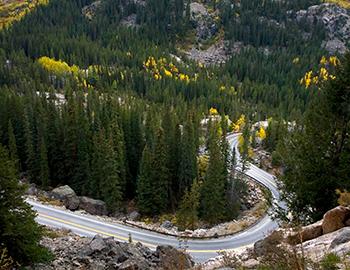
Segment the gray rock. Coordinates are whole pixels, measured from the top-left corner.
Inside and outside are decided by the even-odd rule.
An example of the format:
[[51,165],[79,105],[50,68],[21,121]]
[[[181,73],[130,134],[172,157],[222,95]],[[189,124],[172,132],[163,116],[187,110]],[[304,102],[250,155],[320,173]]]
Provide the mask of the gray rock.
[[130,213],[127,217],[127,219],[132,221],[136,221],[140,220],[141,215],[136,211],[134,211]]
[[38,191],[38,189],[37,189],[35,184],[33,183],[31,184],[30,184],[26,192],[27,195],[37,195]]
[[77,210],[79,208],[80,200],[78,196],[67,196],[64,200],[64,204],[67,209],[72,210]]
[[159,246],[157,247],[156,252],[160,261],[160,265],[161,269],[188,269],[194,266],[194,262],[193,261],[189,255],[180,251],[173,247],[168,245],[166,246]]
[[78,198],[80,198],[80,203],[79,208],[86,211],[87,212],[94,215],[107,215],[108,213],[107,208],[105,202],[101,201],[102,200],[97,200],[83,196]]
[[164,229],[169,229],[173,227],[174,226],[169,220],[165,220],[161,225],[161,227],[166,228]]
[[98,251],[106,250],[107,248],[107,244],[106,244],[104,239],[99,235],[96,235],[92,240],[89,245],[93,252]]
[[337,236],[334,239],[331,243],[330,248],[331,249],[335,248],[335,247],[340,245],[344,243],[350,242],[350,227],[348,228],[343,228],[342,232]]
[[51,195],[52,193],[53,198],[64,201],[63,200],[67,197],[70,196],[76,196],[76,195],[73,189],[68,186],[69,185],[65,185],[56,188],[52,190]]
[[190,5],[190,19],[191,23],[196,29],[197,35],[197,39],[200,40],[205,40],[209,39],[215,35],[217,33],[218,29],[212,17],[208,12],[206,8],[203,4],[196,2],[192,2]]
[[345,53],[346,49],[346,45],[350,40],[350,16],[349,11],[335,4],[325,3],[323,4],[317,5],[309,7],[307,10],[301,10],[296,13],[296,20],[300,22],[300,21],[305,20],[310,24],[316,22],[323,24],[325,28],[327,37],[323,44],[324,47],[331,53],[339,52],[340,53]]

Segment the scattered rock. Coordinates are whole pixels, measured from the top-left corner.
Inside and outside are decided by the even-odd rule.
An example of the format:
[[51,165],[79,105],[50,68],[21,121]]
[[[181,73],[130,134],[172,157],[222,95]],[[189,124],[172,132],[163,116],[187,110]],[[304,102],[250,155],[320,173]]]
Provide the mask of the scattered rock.
[[140,220],[141,215],[136,211],[134,211],[130,213],[127,217],[127,219],[132,221],[136,221]]
[[153,251],[139,243],[135,244],[122,243],[115,240],[112,237],[106,238],[96,235],[92,240],[88,238],[78,236],[72,233],[63,237],[54,238],[43,238],[41,244],[50,249],[55,256],[55,258],[49,265],[39,264],[31,268],[36,270],[43,269],[85,269],[90,270],[101,269],[122,269],[126,270],[161,269],[186,269],[191,268],[194,264],[190,256],[181,252],[170,246],[161,246],[157,248],[157,251]]
[[214,44],[207,49],[206,50],[202,50],[194,48],[187,52],[187,56],[188,58],[196,61],[208,66],[209,65],[215,65],[225,63],[229,57],[229,56],[226,51],[226,45],[224,41],[221,41],[215,44]]
[[173,227],[174,225],[169,221],[168,220],[164,221],[161,225],[161,227],[166,228],[164,229],[169,229]]
[[80,198],[80,209],[82,209],[91,214],[96,215],[107,215],[108,213],[107,208],[105,202],[98,200],[93,199],[83,196],[81,197]]
[[244,269],[256,269],[259,264],[259,261],[255,259],[248,259],[248,260],[243,262],[242,267],[243,265]]
[[323,3],[323,4],[311,6],[306,10],[301,10],[296,13],[296,20],[300,22],[300,21],[305,20],[311,24],[315,24],[315,22],[321,23],[325,28],[327,37],[323,44],[324,47],[331,53],[345,53],[346,49],[346,45],[350,40],[350,14],[348,10],[339,6],[335,4],[327,3]]
[[93,252],[97,251],[101,251],[107,247],[107,245],[105,241],[100,235],[96,235],[92,240],[89,245],[91,249]]
[[324,216],[322,226],[323,234],[326,234],[340,229],[344,227],[345,225],[346,220],[348,220],[350,216],[350,209],[346,207],[342,206],[338,206],[338,207],[332,209],[326,212]]
[[178,269],[186,269],[190,268],[194,266],[194,263],[189,255],[178,250],[171,246],[158,246],[156,252],[160,260],[160,265],[161,269],[167,270]]

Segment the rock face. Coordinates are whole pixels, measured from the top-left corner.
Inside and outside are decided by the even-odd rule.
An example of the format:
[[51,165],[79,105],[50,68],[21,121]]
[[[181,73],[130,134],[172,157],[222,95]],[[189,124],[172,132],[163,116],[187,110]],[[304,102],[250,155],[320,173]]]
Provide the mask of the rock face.
[[190,5],[190,20],[192,24],[196,30],[197,34],[197,38],[200,42],[200,40],[205,40],[209,39],[215,35],[217,33],[218,29],[212,17],[208,12],[206,8],[203,4],[196,2],[192,2]]
[[338,206],[338,207],[332,209],[325,213],[323,220],[322,226],[323,234],[326,234],[340,229],[344,227],[346,222],[350,217],[350,209],[346,207],[342,206]]
[[194,264],[189,255],[183,253],[170,246],[161,246],[154,252],[140,244],[131,244],[118,242],[111,238],[103,238],[100,236],[96,236],[92,239],[80,237],[71,233],[66,236],[53,239],[45,238],[40,243],[48,248],[54,253],[55,258],[50,265],[40,265],[32,267],[35,269],[55,269],[59,270],[68,269],[85,269],[89,270],[104,269],[135,270],[140,269],[186,269],[191,268]]
[[346,45],[350,40],[350,12],[344,8],[341,7],[335,4],[325,3],[318,5],[312,6],[305,10],[298,11],[296,14],[296,18],[298,22],[305,20],[309,23],[317,22],[323,24],[325,28],[327,37],[323,45],[330,53],[340,52],[341,53],[345,53],[346,49]]
[[80,198],[80,209],[82,209],[91,214],[96,215],[107,215],[108,213],[107,208],[105,202],[98,200],[93,199],[83,196],[81,197]]

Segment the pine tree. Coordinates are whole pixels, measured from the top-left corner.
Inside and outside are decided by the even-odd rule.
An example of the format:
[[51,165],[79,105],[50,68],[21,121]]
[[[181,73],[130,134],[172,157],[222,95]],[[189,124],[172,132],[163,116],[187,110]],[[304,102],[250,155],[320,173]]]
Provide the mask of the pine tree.
[[9,121],[8,126],[8,145],[11,160],[12,160],[15,165],[16,170],[19,171],[19,161],[17,149],[17,145],[13,127],[11,121]]
[[283,195],[288,204],[289,209],[298,217],[303,221],[308,221],[308,219],[318,220],[328,210],[338,204],[335,189],[345,190],[349,190],[350,184],[348,180],[350,173],[350,142],[349,138],[350,124],[350,113],[349,109],[350,99],[349,91],[350,79],[350,54],[348,53],[344,58],[342,64],[336,69],[335,79],[328,82],[320,88],[312,101],[301,126],[296,127],[290,138],[284,141],[280,146],[278,152],[281,157],[282,163],[286,169],[284,176],[282,178],[284,186]]
[[114,150],[113,140],[112,136],[108,136],[102,128],[94,138],[94,151],[91,168],[93,168],[90,186],[90,192],[93,196],[101,199],[106,202],[109,211],[115,211],[121,204],[123,198],[122,189],[122,180],[119,175],[120,171],[118,171],[119,165],[117,163],[116,154]]
[[192,118],[189,116],[183,128],[183,134],[181,138],[181,154],[179,178],[179,192],[178,196],[181,198],[184,194],[185,190],[191,186],[193,181],[196,177],[197,171],[197,153],[194,130]]
[[200,201],[200,184],[195,180],[192,185],[190,191],[186,190],[179,207],[179,210],[176,216],[177,224],[180,230],[191,229],[191,230],[195,229],[196,223],[197,225],[198,220]]
[[202,187],[201,192],[201,217],[212,225],[225,219],[226,213],[226,202],[227,172],[224,171],[226,167],[224,156],[221,151],[220,140],[218,134],[218,127],[215,122],[210,129],[209,144],[209,163],[208,167]]
[[41,237],[41,229],[34,219],[35,215],[28,204],[25,203],[23,198],[24,194],[24,186],[19,185],[16,174],[15,165],[9,156],[7,151],[0,144],[0,190],[2,195],[0,197],[0,234],[1,244],[5,245],[10,256],[19,263],[24,264],[41,261],[49,258],[47,251],[38,244]]
[[24,132],[25,140],[26,160],[26,169],[30,180],[35,182],[37,173],[36,175],[37,170],[36,161],[36,157],[33,142],[33,136],[31,124],[29,118],[27,111],[24,116]]
[[167,160],[164,132],[160,127],[156,134],[156,144],[154,150],[153,158],[153,162],[152,166],[154,170],[153,173],[152,182],[154,186],[154,192],[153,197],[154,201],[154,205],[157,210],[156,213],[160,213],[168,209],[169,203],[169,170],[167,166],[168,165]]
[[48,161],[46,144],[44,139],[42,135],[40,138],[39,146],[40,160],[39,179],[40,183],[43,188],[47,188],[50,184],[49,177],[49,172]]
[[152,183],[152,173],[154,169],[152,165],[153,158],[151,150],[147,144],[144,148],[140,167],[140,171],[137,182],[137,204],[139,209],[141,213],[147,214],[151,214],[155,211],[153,203],[153,192],[154,194],[153,187],[154,183]]

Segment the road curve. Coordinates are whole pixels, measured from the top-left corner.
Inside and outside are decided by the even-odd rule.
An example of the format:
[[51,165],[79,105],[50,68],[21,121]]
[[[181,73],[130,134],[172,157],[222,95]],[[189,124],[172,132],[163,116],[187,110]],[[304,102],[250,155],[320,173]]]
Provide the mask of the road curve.
[[[90,216],[84,216],[68,211],[62,210],[35,202],[26,200],[38,214],[36,218],[37,222],[44,225],[61,228],[67,228],[80,235],[91,237],[97,234],[114,237],[120,241],[128,241],[129,235],[131,235],[134,242],[140,242],[153,250],[158,245],[171,245],[176,247],[185,248],[193,256],[196,262],[202,262],[216,256],[219,251],[226,251],[252,244],[261,239],[268,233],[277,228],[277,223],[268,216],[263,217],[258,223],[244,231],[231,236],[221,238],[201,240],[188,239],[186,243],[180,243],[178,238],[157,233],[117,223],[109,223]],[[275,201],[279,201],[279,194],[275,180],[273,176],[251,164],[245,173],[269,189]],[[237,148],[238,138],[239,134],[232,134],[227,136],[228,141],[232,149],[235,148],[237,152],[238,162],[237,160],[238,167],[240,166],[239,155]]]

